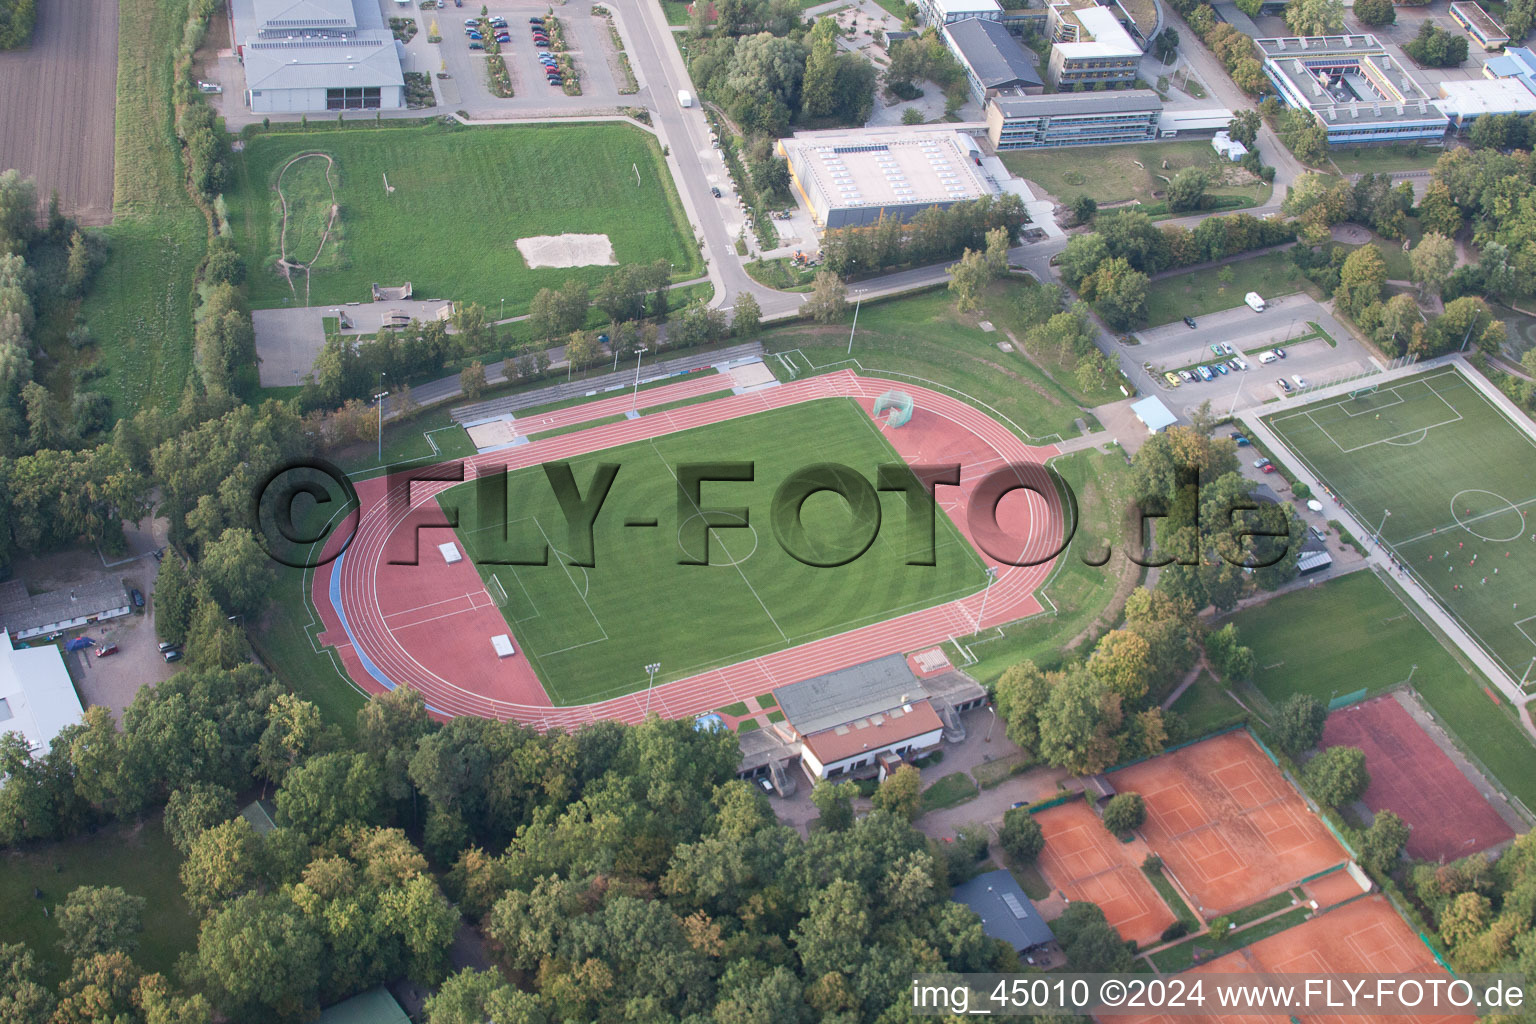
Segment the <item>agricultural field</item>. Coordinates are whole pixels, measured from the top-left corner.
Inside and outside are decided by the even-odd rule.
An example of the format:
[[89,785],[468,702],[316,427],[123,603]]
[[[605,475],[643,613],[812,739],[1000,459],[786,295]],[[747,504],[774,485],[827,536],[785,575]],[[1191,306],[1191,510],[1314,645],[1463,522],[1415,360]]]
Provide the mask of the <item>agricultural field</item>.
[[148,0],[120,6],[118,19],[117,101],[113,188],[113,225],[106,233],[111,256],[98,274],[81,310],[100,347],[101,378],[92,385],[112,398],[116,415],[129,416],[139,407],[175,405],[192,371],[193,281],[206,246],[206,222],[186,194],[179,144],[172,132],[172,60],[187,14],[185,0]]
[[1273,188],[1236,165],[1221,159],[1206,139],[1094,147],[1088,160],[1083,150],[1074,147],[1021,151],[1002,155],[1005,164],[1016,175],[1041,185],[1049,194],[1066,203],[1085,194],[1101,205],[1125,203],[1158,204],[1168,182],[1178,171],[1188,167],[1203,167],[1212,173],[1214,182],[1207,195],[1234,199],[1234,206],[1258,206],[1269,200]]
[[[577,278],[596,285],[609,271],[600,265],[530,268],[517,244],[519,239],[567,234],[607,235],[616,263],[673,262],[675,281],[699,276],[703,268],[656,141],[640,129],[622,124],[468,127],[428,123],[387,123],[375,126],[256,132],[237,156],[229,209],[238,242],[251,270],[249,292],[255,308],[305,303],[305,273],[294,272],[291,285],[276,269],[278,256],[308,266],[308,305],[325,305],[370,299],[370,284],[398,285],[410,280],[415,295],[477,302],[510,315],[524,313],[535,290]],[[329,168],[319,159],[292,161],[311,152],[331,158]],[[284,200],[289,203],[289,232],[282,230]]]
[[86,225],[103,225],[111,220],[113,180],[113,99],[118,57],[118,5],[112,0],[89,0],[77,5],[40,4],[30,46],[0,54],[0,140],[0,170],[11,169],[36,180],[42,198],[57,190],[63,212]]
[[[734,663],[975,593],[986,583],[981,561],[946,516],[939,516],[935,567],[907,566],[905,533],[890,516],[864,555],[837,569],[809,567],[784,552],[768,513],[776,488],[806,461],[843,463],[872,481],[877,466],[902,461],[852,400],[829,398],[570,459],[575,479],[585,488],[599,462],[621,466],[595,528],[595,564],[590,568],[568,565],[565,521],[543,470],[535,467],[508,475],[508,508],[516,510],[508,527],[496,513],[481,514],[473,482],[440,494],[440,504],[459,508],[459,536],[555,704],[573,704],[610,696],[613,680],[633,677],[635,665],[665,660],[669,676],[683,676]],[[707,544],[712,571],[679,561],[704,557],[702,521],[696,534],[678,507],[677,465],[723,459],[756,463],[752,482],[705,485],[703,504],[748,508],[747,527],[715,530]],[[862,536],[862,528],[843,499],[823,491],[803,503],[801,518],[809,538]],[[552,550],[549,566],[491,565],[547,540]],[[662,531],[638,534],[626,521],[660,521]]]

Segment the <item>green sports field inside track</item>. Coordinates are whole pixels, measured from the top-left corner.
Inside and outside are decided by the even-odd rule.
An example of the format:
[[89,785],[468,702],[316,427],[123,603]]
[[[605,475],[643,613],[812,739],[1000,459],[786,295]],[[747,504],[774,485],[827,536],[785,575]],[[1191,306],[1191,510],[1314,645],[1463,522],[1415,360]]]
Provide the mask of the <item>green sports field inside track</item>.
[[[972,594],[987,583],[981,560],[943,512],[938,513],[933,566],[908,565],[906,501],[900,492],[879,493],[882,520],[871,547],[851,563],[830,569],[805,565],[781,549],[768,515],[777,489],[788,476],[815,463],[841,463],[874,484],[878,466],[903,462],[865,412],[851,398],[822,399],[569,459],[575,482],[585,496],[599,462],[620,465],[594,528],[593,567],[570,566],[566,522],[542,467],[508,474],[507,539],[501,539],[497,515],[479,510],[473,482],[443,492],[439,503],[460,509],[459,537],[555,704],[585,703],[631,690],[637,667],[662,661],[669,679],[727,665]],[[696,507],[679,508],[678,465],[722,461],[755,463],[753,481],[703,484],[701,506],[746,508],[747,527],[711,530],[708,565],[678,564],[701,555]],[[860,533],[848,503],[833,493],[819,493],[805,501],[801,517],[809,541],[856,536]],[[554,553],[546,567],[489,564],[499,554],[521,557],[547,542]],[[656,527],[626,527],[631,520],[656,520]]]

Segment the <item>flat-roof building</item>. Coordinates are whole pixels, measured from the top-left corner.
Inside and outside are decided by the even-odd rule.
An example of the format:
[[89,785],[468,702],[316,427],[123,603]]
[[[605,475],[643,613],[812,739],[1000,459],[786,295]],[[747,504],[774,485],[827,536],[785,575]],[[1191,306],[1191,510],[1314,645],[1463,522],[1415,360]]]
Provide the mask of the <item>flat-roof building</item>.
[[1177,416],[1155,395],[1143,399],[1133,404],[1131,408],[1136,417],[1145,425],[1152,434],[1158,433],[1177,423]]
[[1529,90],[1536,94],[1536,53],[1526,47],[1507,48],[1502,55],[1489,59],[1483,66],[1483,77],[1490,79],[1514,79],[1519,81]]
[[1370,34],[1315,37],[1286,37],[1255,40],[1264,58],[1263,69],[1288,106],[1309,112],[1324,127],[1330,145],[1373,142],[1430,141],[1444,137],[1449,121],[1404,65]]
[[977,19],[967,19],[947,25],[943,31],[945,43],[966,71],[972,98],[979,103],[985,103],[988,96],[998,93],[1028,94],[1041,92],[1043,81],[1022,44],[999,22]]
[[1067,95],[997,96],[988,101],[986,112],[988,138],[996,151],[1004,150],[1150,141],[1158,137],[1160,117],[1164,116],[1159,96],[1150,90],[1126,90]]
[[980,149],[972,138],[954,130],[917,128],[798,133],[778,142],[778,152],[787,159],[792,184],[803,197],[818,227],[825,229],[874,224],[884,217],[895,217],[905,221],[931,206],[943,207],[993,194],[996,190],[985,180],[979,167]]
[[1452,127],[1460,133],[1466,132],[1477,118],[1484,115],[1527,114],[1536,113],[1536,96],[1520,80],[1511,78],[1490,80],[1444,81],[1439,85],[1440,97],[1435,103],[1449,119]]
[[969,907],[981,918],[984,933],[988,936],[1006,942],[1018,953],[1054,944],[1054,933],[1009,871],[998,869],[980,875],[954,888],[951,894],[952,899]]
[[1510,37],[1501,24],[1477,3],[1470,0],[1462,0],[1450,4],[1449,11],[1451,18],[1468,32],[1485,50],[1492,51],[1501,49],[1510,41]]
[[22,640],[128,614],[132,609],[125,589],[120,581],[100,580],[63,590],[31,595],[21,580],[10,580],[0,585],[0,630]]
[[58,732],[83,720],[83,709],[58,647],[52,644],[31,648],[13,648],[9,635],[0,629],[0,732],[11,732],[20,735],[33,756],[44,756]]
[[1002,9],[997,0],[920,0],[920,6],[926,23],[932,26],[941,26],[969,19],[996,21],[1002,18]]
[[1136,79],[1143,50],[1126,29],[1113,9],[1090,2],[1078,7],[1083,0],[1058,0],[1049,6],[1049,21],[1053,42],[1048,65],[1048,77],[1054,86],[1070,88],[1102,83],[1128,83]]
[[245,102],[254,113],[269,113],[401,109],[406,105],[399,47],[375,2],[347,0],[231,0],[236,48],[246,76]]

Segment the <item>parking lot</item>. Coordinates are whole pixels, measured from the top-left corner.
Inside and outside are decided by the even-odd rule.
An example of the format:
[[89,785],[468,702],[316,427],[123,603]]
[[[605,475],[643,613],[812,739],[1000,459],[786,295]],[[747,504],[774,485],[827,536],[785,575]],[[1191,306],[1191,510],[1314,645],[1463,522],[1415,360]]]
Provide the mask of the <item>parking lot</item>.
[[[1145,364],[1162,390],[1162,398],[1174,411],[1187,418],[1202,402],[1210,401],[1215,412],[1224,414],[1234,407],[1247,407],[1290,395],[1277,382],[1282,376],[1294,385],[1293,376],[1300,376],[1308,386],[1315,386],[1368,370],[1373,366],[1364,347],[1319,303],[1302,293],[1269,299],[1262,314],[1244,305],[1198,318],[1194,330],[1181,321],[1137,333],[1139,344],[1132,353]],[[1236,356],[1222,355],[1220,362],[1240,358],[1248,364],[1248,371],[1232,370],[1207,382],[1198,378],[1174,388],[1163,379],[1164,372],[1217,363],[1211,344],[1230,344]],[[1261,364],[1259,355],[1278,346],[1285,350],[1286,359]],[[1308,322],[1318,324],[1336,344],[1332,345],[1314,332]]]

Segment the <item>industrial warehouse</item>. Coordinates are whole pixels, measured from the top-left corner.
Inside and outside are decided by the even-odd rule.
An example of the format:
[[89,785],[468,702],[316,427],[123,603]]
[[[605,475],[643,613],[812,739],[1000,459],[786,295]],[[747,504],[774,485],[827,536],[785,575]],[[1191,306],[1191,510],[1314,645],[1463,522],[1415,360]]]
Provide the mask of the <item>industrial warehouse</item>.
[[287,113],[360,110],[389,110],[405,108],[404,78],[398,46],[376,3],[353,4],[352,0],[232,0],[236,49],[244,68],[247,104],[254,113]]

